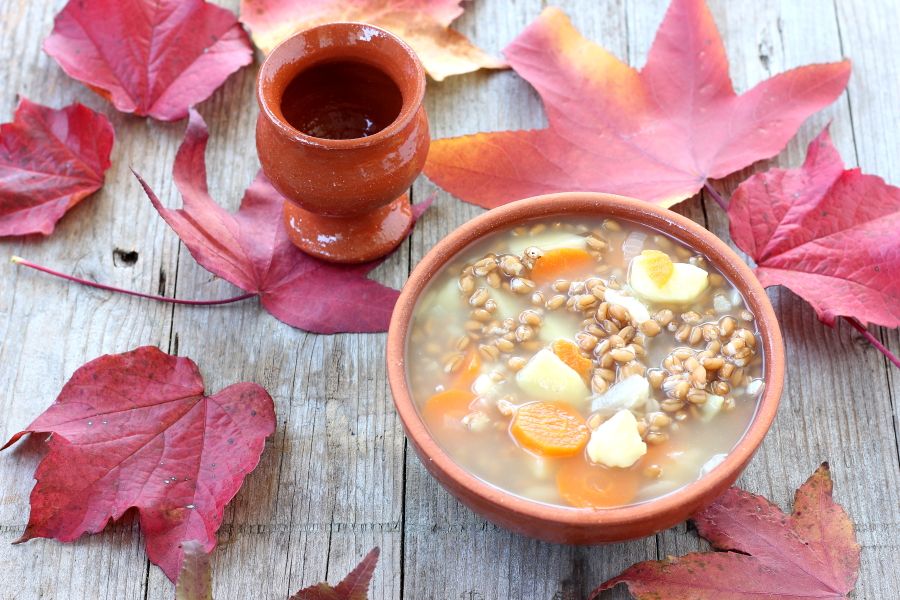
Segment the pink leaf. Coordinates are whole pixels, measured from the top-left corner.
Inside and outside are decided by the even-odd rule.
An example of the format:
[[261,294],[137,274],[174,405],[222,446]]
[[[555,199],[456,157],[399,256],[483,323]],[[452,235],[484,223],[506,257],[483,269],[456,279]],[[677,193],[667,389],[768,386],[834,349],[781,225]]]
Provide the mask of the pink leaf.
[[900,188],[888,185],[880,177],[862,174],[859,169],[846,170],[825,129],[810,145],[805,163],[797,169],[772,169],[752,176],[743,182],[733,194],[728,210],[732,240],[756,261],[756,273],[764,286],[784,285],[811,304],[822,321],[832,326],[837,316],[851,317],[889,327],[900,327]]
[[48,235],[53,232],[56,222],[70,209],[83,199],[102,187],[114,139],[113,129],[106,117],[78,103],[57,110],[33,103],[23,98],[18,105],[13,122],[0,125],[0,236],[24,235],[37,233]]
[[120,111],[168,121],[187,117],[188,108],[205,100],[235,71],[253,61],[253,54],[248,37],[232,12],[201,0],[70,0],[56,18],[52,33],[44,42],[44,50],[56,60],[68,75],[82,82],[107,99]]
[[[399,292],[367,278],[367,274],[383,260],[357,265],[336,265],[313,258],[297,249],[288,238],[282,219],[283,199],[261,172],[247,190],[237,213],[233,214],[220,207],[208,194],[204,153],[208,136],[207,128],[199,114],[192,110],[185,139],[176,157],[174,169],[175,182],[183,197],[183,208],[175,210],[166,209],[142,178],[138,178],[159,213],[177,233],[198,263],[208,270],[246,291],[259,294],[262,306],[277,318],[290,325],[316,333],[385,331]],[[430,199],[413,207],[414,216],[418,218],[430,204]]]

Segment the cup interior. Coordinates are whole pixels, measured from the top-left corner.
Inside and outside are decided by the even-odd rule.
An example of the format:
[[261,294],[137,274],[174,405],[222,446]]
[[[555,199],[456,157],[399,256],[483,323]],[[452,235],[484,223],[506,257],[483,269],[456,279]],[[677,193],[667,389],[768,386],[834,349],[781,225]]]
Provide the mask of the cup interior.
[[278,45],[266,59],[259,73],[258,96],[261,110],[268,112],[277,124],[298,139],[307,139],[318,144],[343,146],[369,145],[400,128],[412,118],[422,103],[425,86],[424,71],[418,58],[410,47],[391,33],[365,23],[331,23],[300,32]]

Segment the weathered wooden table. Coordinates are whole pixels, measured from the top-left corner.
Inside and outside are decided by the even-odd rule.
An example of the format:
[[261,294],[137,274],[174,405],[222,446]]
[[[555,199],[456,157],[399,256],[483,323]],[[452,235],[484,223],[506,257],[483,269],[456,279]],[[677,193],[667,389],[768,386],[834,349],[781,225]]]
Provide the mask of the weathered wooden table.
[[[370,595],[374,599],[575,599],[634,562],[705,547],[684,525],[640,541],[601,547],[570,547],[543,543],[510,534],[473,515],[440,488],[408,448],[391,404],[384,366],[384,334],[317,336],[290,328],[262,311],[255,301],[212,308],[175,307],[71,285],[8,264],[0,267],[0,437],[6,439],[45,409],[74,370],[89,359],[147,344],[197,360],[211,392],[239,380],[258,381],[275,397],[278,425],[260,464],[227,510],[214,559],[215,595],[221,599],[284,599],[302,586],[324,579],[337,581],[375,544],[383,550]],[[825,459],[832,463],[837,498],[854,518],[863,552],[856,598],[900,598],[900,478],[897,403],[900,399],[900,373],[844,323],[835,331],[820,324],[809,307],[785,289],[769,291],[783,326],[789,359],[788,376],[778,419],[739,484],[787,507],[794,489]],[[112,285],[185,298],[225,298],[236,291],[198,266],[151,206],[128,169],[138,169],[169,207],[181,204],[169,173],[185,122],[167,124],[123,115],[68,76],[39,48],[64,0],[0,0],[0,120],[9,121],[18,94],[57,107],[78,100],[111,116],[118,137],[104,189],[70,213],[51,238],[0,241],[0,255],[18,255]],[[847,93],[805,125],[775,163],[796,166],[803,158],[806,144],[827,122],[845,161],[900,185],[900,4],[892,0],[762,0],[751,2],[710,0],[726,45],[736,88],[743,90],[774,73],[803,64],[852,57],[853,73]],[[69,545],[41,539],[11,547],[24,528],[40,445],[31,441],[0,457],[0,599],[171,599],[173,589],[160,570],[147,562],[136,522],[131,518]],[[434,137],[488,130],[543,126],[545,119],[536,93],[512,72],[483,72],[429,84],[427,103]],[[253,86],[258,64],[236,74],[199,109],[212,129],[208,154],[212,195],[233,210],[258,167],[253,136],[256,111]],[[633,64],[642,66],[667,0],[573,0],[560,3],[583,33]],[[439,192],[437,201],[405,244],[373,276],[400,287],[412,266],[440,238],[481,211]],[[543,1],[478,0],[456,25],[489,51],[497,52],[541,12]],[[714,202],[696,197],[677,209],[727,239],[726,219]],[[875,334],[897,354],[900,350],[899,332],[882,330]],[[436,188],[422,177],[412,190],[419,200]],[[731,190],[750,170],[724,183]]]

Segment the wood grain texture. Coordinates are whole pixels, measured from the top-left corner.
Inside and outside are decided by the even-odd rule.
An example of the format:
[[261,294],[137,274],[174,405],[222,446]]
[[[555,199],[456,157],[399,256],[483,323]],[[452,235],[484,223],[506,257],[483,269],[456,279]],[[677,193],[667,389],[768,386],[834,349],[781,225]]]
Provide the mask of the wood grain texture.
[[[338,582],[374,544],[383,549],[369,597],[374,599],[577,599],[633,562],[706,547],[683,525],[644,540],[601,547],[569,547],[538,542],[500,530],[459,505],[425,471],[405,441],[391,404],[384,367],[384,334],[317,336],[289,328],[259,309],[256,300],[222,307],[173,307],[73,286],[0,264],[0,435],[9,437],[42,411],[77,367],[96,356],[151,344],[198,361],[210,392],[236,381],[258,381],[275,397],[279,425],[258,466],[227,510],[213,562],[216,598],[284,599],[301,587],[323,579]],[[794,490],[823,459],[831,461],[838,499],[856,521],[864,558],[855,598],[900,598],[900,465],[898,437],[900,374],[848,327],[824,328],[807,305],[784,289],[769,290],[783,326],[790,362],[783,403],[774,427],[739,483],[787,508]],[[56,107],[78,100],[110,116],[118,136],[105,188],[64,217],[53,237],[0,240],[0,255],[13,254],[114,285],[186,298],[225,298],[237,290],[199,267],[152,209],[127,168],[139,170],[168,207],[181,204],[169,174],[185,123],[162,124],[121,114],[69,77],[39,49],[63,0],[0,0],[1,120],[9,120],[18,94]],[[767,0],[752,3],[709,0],[732,62],[731,75],[739,91],[789,67],[851,56],[855,67],[847,95],[808,122],[773,164],[795,166],[802,160],[807,142],[830,120],[832,135],[845,160],[900,185],[900,132],[895,125],[900,98],[900,7],[895,2]],[[41,539],[11,547],[22,531],[41,443],[29,441],[0,458],[0,600],[49,598],[138,600],[172,598],[172,585],[145,557],[138,528],[129,517],[100,534],[67,545]],[[435,138],[479,131],[545,126],[538,95],[512,72],[469,74],[429,85],[427,105]],[[258,63],[233,75],[200,109],[210,126],[209,175],[212,196],[233,211],[259,166],[252,140],[257,109],[252,91]],[[642,65],[667,4],[665,0],[570,0],[559,3],[582,32],[635,65]],[[437,200],[408,241],[373,275],[381,282],[400,287],[411,268],[436,241],[482,210],[457,201],[422,177],[412,187],[415,200],[437,191]],[[546,4],[537,0],[476,0],[456,25],[486,50],[498,53]],[[727,240],[727,222],[714,202],[697,197],[676,208]],[[762,163],[715,185],[727,193]],[[900,349],[897,330],[876,332],[897,353]],[[128,265],[115,257],[115,249],[138,252],[138,261]],[[603,597],[626,598],[621,588]],[[237,0],[221,2],[236,10]]]

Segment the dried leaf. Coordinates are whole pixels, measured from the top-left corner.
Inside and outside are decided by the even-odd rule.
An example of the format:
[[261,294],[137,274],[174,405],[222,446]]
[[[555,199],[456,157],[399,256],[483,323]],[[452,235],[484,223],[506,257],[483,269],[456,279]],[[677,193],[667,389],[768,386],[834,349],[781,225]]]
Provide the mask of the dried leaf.
[[900,326],[900,188],[888,185],[880,177],[862,174],[859,169],[844,170],[844,165],[826,129],[810,144],[804,165],[796,169],[772,169],[752,176],[743,182],[733,194],[728,210],[732,240],[756,261],[756,274],[764,286],[784,285],[811,304],[822,321],[832,326],[837,316],[846,316],[892,328]]
[[462,0],[308,0],[301,2],[290,0],[241,0],[240,19],[250,30],[255,44],[267,54],[282,41],[299,31],[330,22],[343,21],[367,22],[391,32],[404,40],[413,48],[431,77],[438,81],[450,76],[474,71],[483,68],[506,68],[506,63],[490,56],[475,46],[463,35],[448,26],[463,13]]
[[187,117],[188,108],[205,100],[235,71],[253,61],[253,53],[248,38],[232,12],[201,0],[70,0],[56,18],[52,34],[44,41],[44,50],[57,61],[68,75],[82,82],[107,99],[120,111],[168,121]]
[[703,0],[673,0],[659,29],[643,70],[638,71],[623,63],[602,48],[583,38],[559,9],[549,8],[503,51],[514,70],[535,87],[543,100],[549,123],[549,129],[476,134],[434,141],[424,171],[435,183],[464,200],[489,209],[526,196],[563,191],[599,191],[633,196],[668,207],[694,195],[710,179],[724,177],[758,160],[777,155],[807,117],[835,100],[845,87],[851,70],[848,62],[800,67],[768,79],[742,95],[736,95],[730,82],[727,55],[712,17]]
[[209,554],[203,549],[203,545],[195,539],[182,544],[184,558],[176,585],[176,600],[213,600],[212,593],[212,587],[211,570]]
[[23,98],[17,107],[13,122],[0,125],[0,236],[13,236],[39,233],[46,235],[52,234],[56,223],[69,209],[103,186],[105,172],[109,167],[114,134],[112,126],[105,116],[77,103],[58,110],[35,104]]
[[746,600],[762,598],[792,600],[815,598],[845,599],[854,586],[859,570],[860,547],[856,540],[852,523],[843,508],[832,500],[833,482],[826,462],[796,491],[793,514],[788,516],[764,498],[733,487],[710,506],[693,517],[700,534],[721,552],[692,553],[684,556],[638,563],[600,586],[592,595],[591,599],[620,583],[625,583],[633,596],[641,600],[664,598],[668,600]]
[[171,356],[149,345],[122,354],[101,356],[77,369],[52,405],[26,429],[14,435],[3,448],[8,447],[27,433],[50,434],[47,443],[49,449],[34,473],[37,481],[31,493],[31,515],[20,543],[40,536],[70,542],[84,534],[102,531],[110,519],[120,519],[128,509],[137,508],[149,558],[173,580],[183,566],[183,542],[196,539],[207,553],[214,549],[225,505],[235,496],[247,474],[257,466],[266,439],[275,429],[273,400],[261,386],[251,383],[236,383],[211,396],[204,396],[204,385],[196,364],[189,359]]
[[322,583],[302,589],[288,600],[366,600],[369,585],[377,563],[380,550],[376,546],[363,558],[356,568],[352,571],[335,587],[326,583]]
[[[183,197],[184,208],[175,210],[166,209],[142,178],[138,178],[159,213],[177,233],[198,263],[208,270],[246,291],[259,294],[262,306],[281,321],[304,330],[320,333],[385,331],[399,292],[367,278],[367,274],[382,260],[359,265],[336,265],[315,259],[297,249],[290,241],[282,222],[283,199],[260,172],[247,190],[237,213],[233,214],[221,208],[208,194],[204,153],[208,136],[206,125],[198,113],[192,111],[187,132],[175,160],[174,171],[175,182]],[[412,207],[415,218],[429,206],[430,200]]]

